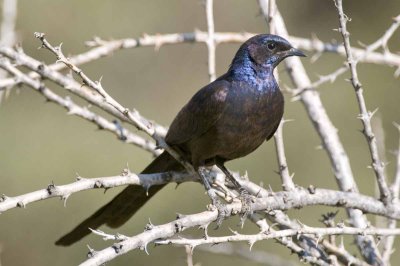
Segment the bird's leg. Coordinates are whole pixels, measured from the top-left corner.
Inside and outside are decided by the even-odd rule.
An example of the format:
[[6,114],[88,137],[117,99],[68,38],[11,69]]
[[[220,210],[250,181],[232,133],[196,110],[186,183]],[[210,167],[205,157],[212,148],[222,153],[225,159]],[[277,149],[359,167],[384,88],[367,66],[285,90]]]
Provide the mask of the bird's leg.
[[200,166],[197,171],[199,176],[203,183],[208,195],[211,199],[212,200],[212,204],[217,208],[218,212],[218,216],[216,221],[217,225],[216,229],[219,228],[222,223],[222,221],[226,218],[228,214],[228,210],[224,204],[222,204],[214,190],[211,186],[207,177],[206,171],[206,167]]
[[252,199],[247,190],[244,189],[236,179],[229,171],[224,165],[223,163],[216,163],[217,167],[224,173],[226,177],[228,177],[233,184],[239,191],[240,195],[239,197],[241,201],[242,205],[241,212],[241,227],[243,227],[244,223],[244,222],[248,216],[248,215],[252,214],[251,205]]

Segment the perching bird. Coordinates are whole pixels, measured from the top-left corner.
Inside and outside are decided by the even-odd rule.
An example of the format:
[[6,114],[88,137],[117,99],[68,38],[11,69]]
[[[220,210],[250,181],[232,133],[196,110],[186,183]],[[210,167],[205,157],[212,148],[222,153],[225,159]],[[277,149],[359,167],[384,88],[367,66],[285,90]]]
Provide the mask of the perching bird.
[[[262,34],[251,38],[241,45],[235,56],[227,73],[223,75],[197,92],[178,114],[170,127],[165,139],[167,144],[179,151],[186,160],[190,162],[199,173],[206,185],[207,181],[202,170],[206,166],[217,165],[226,175],[230,175],[224,166],[224,162],[248,155],[264,142],[272,137],[280,123],[284,109],[284,98],[273,75],[274,68],[285,58],[291,56],[305,56],[303,52],[292,47],[288,41],[276,35]],[[70,245],[79,240],[91,232],[88,228],[94,229],[104,224],[114,228],[123,225],[142,206],[165,185],[152,186],[146,196],[146,191],[140,186],[130,185],[120,193],[111,201],[56,242],[57,245]],[[162,152],[142,173],[144,174],[183,170],[182,165],[166,152]]]

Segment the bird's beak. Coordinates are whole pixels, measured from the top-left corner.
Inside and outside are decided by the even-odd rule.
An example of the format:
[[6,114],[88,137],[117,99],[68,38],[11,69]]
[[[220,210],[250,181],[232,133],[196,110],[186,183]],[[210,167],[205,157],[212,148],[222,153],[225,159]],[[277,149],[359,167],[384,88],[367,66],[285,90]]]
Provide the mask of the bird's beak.
[[288,56],[295,56],[306,57],[306,55],[300,50],[292,47],[292,48],[287,51],[286,54]]

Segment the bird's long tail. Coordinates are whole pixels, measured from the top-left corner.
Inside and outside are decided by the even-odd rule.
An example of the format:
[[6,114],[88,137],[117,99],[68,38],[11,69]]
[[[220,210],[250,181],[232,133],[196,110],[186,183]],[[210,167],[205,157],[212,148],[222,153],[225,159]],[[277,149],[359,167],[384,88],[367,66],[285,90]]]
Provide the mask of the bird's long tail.
[[[148,195],[142,186],[131,185],[126,188],[107,204],[102,207],[92,215],[77,226],[73,230],[56,241],[55,245],[66,246],[73,244],[92,232],[88,228],[95,229],[105,224],[113,228],[119,227],[127,221],[153,196],[165,185],[153,186],[148,190]],[[170,155],[166,151],[159,156],[147,167],[143,170],[143,174],[157,173],[169,171],[178,171],[183,169],[181,165]]]

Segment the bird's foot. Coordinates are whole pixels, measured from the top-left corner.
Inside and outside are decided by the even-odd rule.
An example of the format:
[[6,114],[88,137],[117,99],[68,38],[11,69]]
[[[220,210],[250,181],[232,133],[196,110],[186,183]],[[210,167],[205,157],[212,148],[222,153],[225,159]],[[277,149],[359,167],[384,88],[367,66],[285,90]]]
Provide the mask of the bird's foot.
[[218,229],[222,223],[224,219],[226,219],[229,215],[229,211],[225,204],[221,203],[215,191],[211,186],[207,178],[206,172],[204,167],[199,167],[198,172],[199,175],[202,180],[207,193],[210,198],[212,202],[213,207],[217,209],[218,210],[218,214],[216,222],[218,226],[214,229]]
[[240,224],[242,228],[243,228],[245,220],[247,219],[247,217],[253,213],[253,210],[251,208],[251,203],[253,202],[253,198],[252,197],[248,192],[248,191],[241,187],[239,190],[240,193],[239,198],[241,202],[242,205],[240,213]]
[[217,198],[213,198],[212,201],[212,206],[218,210],[218,215],[216,221],[216,227],[213,229],[218,229],[222,224],[222,223],[230,214],[226,204],[224,204]]

